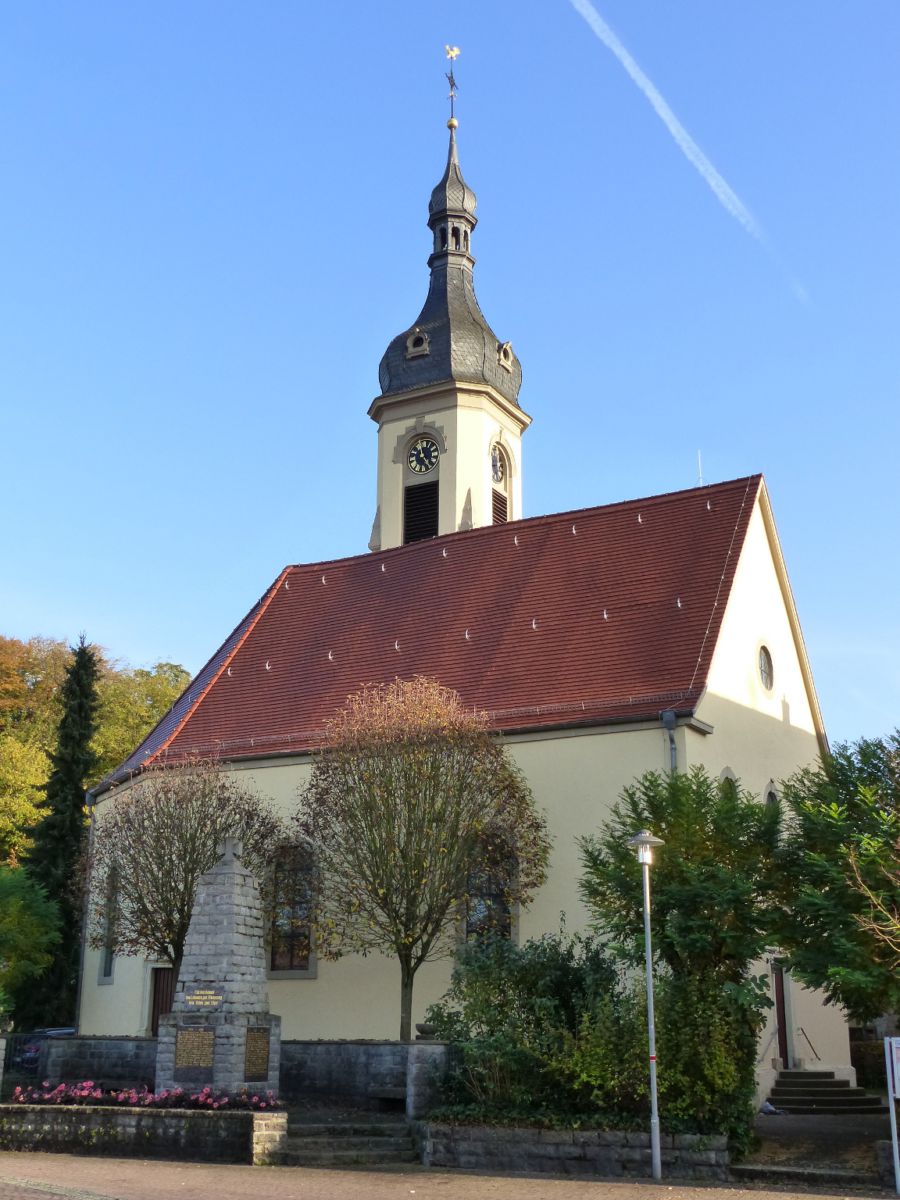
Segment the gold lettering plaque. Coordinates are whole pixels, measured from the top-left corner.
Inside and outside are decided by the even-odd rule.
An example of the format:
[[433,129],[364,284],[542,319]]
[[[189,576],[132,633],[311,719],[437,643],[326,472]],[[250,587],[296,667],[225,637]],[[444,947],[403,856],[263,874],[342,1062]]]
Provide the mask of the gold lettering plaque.
[[185,990],[183,997],[184,1006],[188,1010],[207,1010],[220,1008],[224,997],[224,989],[220,987],[208,987],[194,986]]
[[268,1027],[251,1027],[247,1029],[245,1049],[245,1072],[244,1077],[247,1082],[267,1082],[269,1073],[269,1036],[270,1032]]
[[214,1048],[214,1029],[193,1026],[192,1028],[179,1028],[176,1033],[174,1078],[176,1082],[210,1082],[212,1077]]

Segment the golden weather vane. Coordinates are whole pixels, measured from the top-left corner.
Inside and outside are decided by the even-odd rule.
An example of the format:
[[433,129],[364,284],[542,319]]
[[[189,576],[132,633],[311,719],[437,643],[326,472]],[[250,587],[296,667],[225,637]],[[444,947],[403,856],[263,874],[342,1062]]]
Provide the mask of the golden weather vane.
[[456,46],[445,45],[445,53],[447,58],[450,62],[450,71],[445,75],[450,85],[449,99],[450,101],[450,121],[453,123],[451,127],[456,128],[456,122],[454,108],[455,101],[458,90],[453,70],[453,65],[460,52],[460,48]]

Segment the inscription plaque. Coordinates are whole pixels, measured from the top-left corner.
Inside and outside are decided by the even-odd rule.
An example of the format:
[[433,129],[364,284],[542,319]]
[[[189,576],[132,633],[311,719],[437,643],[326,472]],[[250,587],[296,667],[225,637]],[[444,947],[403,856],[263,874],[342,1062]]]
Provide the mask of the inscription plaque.
[[175,1082],[195,1082],[206,1083],[212,1081],[215,1034],[212,1028],[179,1028],[176,1033],[174,1078]]
[[245,1049],[245,1081],[250,1082],[267,1082],[269,1074],[269,1042],[270,1032],[268,1027],[251,1027],[247,1029]]
[[224,989],[220,987],[200,986],[185,988],[182,998],[185,1008],[191,1010],[212,1010],[220,1007],[224,998]]

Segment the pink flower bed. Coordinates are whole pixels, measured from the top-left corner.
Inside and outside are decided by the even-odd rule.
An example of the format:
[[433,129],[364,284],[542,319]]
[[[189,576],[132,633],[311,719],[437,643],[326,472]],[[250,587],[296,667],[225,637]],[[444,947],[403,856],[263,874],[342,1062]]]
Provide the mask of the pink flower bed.
[[62,1083],[52,1088],[47,1080],[38,1087],[16,1087],[12,1096],[13,1103],[48,1105],[115,1106],[186,1109],[275,1111],[282,1107],[272,1091],[254,1093],[245,1088],[236,1093],[215,1092],[208,1086],[195,1093],[187,1092],[182,1088],[166,1089],[156,1094],[145,1088],[102,1091],[91,1079],[77,1083]]

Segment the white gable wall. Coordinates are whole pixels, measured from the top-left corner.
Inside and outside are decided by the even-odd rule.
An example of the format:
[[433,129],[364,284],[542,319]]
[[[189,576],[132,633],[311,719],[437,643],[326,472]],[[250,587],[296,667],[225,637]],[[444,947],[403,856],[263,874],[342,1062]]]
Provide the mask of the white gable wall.
[[[763,800],[771,786],[778,795],[780,782],[802,766],[814,763],[826,741],[790,589],[765,491],[762,487],[756,500],[725,611],[704,694],[696,715],[714,730],[708,737],[689,729],[686,741],[686,768],[701,764],[715,777],[728,770],[753,794]],[[849,1056],[849,1037],[844,1010],[824,1004],[823,994],[805,988],[785,975],[787,999],[785,1018],[789,1058],[811,1069],[834,1069],[839,1077],[854,1079]],[[775,1074],[778,1045],[775,1029],[777,1014],[772,1008],[760,1040],[759,1093],[765,1095]],[[760,646],[767,646],[774,666],[772,690],[764,687],[759,670]],[[778,956],[775,949],[758,967],[769,976],[773,999],[772,968]]]

